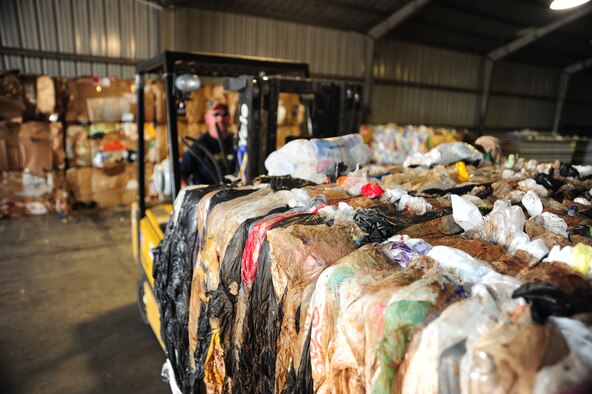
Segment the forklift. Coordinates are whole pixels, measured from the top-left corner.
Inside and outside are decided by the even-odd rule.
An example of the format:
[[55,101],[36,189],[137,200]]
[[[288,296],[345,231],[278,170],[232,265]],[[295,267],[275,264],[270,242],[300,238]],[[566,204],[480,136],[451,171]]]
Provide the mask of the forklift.
[[[166,51],[137,66],[136,77],[138,148],[137,156],[138,172],[138,200],[132,206],[131,215],[133,256],[140,268],[140,276],[138,282],[138,300],[141,317],[152,329],[162,348],[166,351],[162,337],[159,305],[154,293],[154,279],[153,274],[154,256],[153,251],[163,239],[167,224],[173,211],[173,204],[181,188],[177,123],[178,97],[183,88],[182,84],[193,84],[196,80],[195,76],[224,78],[223,86],[227,90],[238,92],[238,143],[237,156],[240,169],[238,175],[244,185],[249,184],[258,176],[265,174],[264,160],[276,148],[279,93],[297,93],[305,107],[306,119],[303,138],[323,138],[359,132],[362,113],[362,84],[349,82],[310,79],[308,64],[274,59]],[[147,74],[164,79],[167,123],[168,156],[171,162],[168,169],[171,186],[171,201],[146,205],[144,125],[144,84]]]

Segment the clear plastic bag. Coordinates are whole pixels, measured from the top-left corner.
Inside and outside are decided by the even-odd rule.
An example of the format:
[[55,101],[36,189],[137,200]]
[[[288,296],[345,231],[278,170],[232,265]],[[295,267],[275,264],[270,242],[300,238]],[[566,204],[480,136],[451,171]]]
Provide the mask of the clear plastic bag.
[[265,166],[270,176],[290,175],[294,177],[309,180],[316,183],[327,183],[327,175],[334,175],[336,164],[343,163],[350,172],[358,166],[366,164],[372,157],[371,151],[364,143],[360,134],[351,134],[345,136],[323,139],[313,139],[309,140],[299,139],[290,142],[278,150],[270,154],[265,161]]

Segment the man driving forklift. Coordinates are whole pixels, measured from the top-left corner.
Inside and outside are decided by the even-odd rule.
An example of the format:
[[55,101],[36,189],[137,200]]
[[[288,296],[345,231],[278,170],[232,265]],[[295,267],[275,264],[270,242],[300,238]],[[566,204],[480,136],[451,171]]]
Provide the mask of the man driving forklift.
[[236,164],[235,159],[236,153],[233,144],[233,134],[229,132],[229,114],[228,107],[220,97],[208,99],[204,120],[208,127],[208,131],[196,139],[191,139],[191,145],[185,142],[187,150],[183,156],[180,165],[183,186],[190,184],[217,184],[222,183],[225,175],[234,174]]

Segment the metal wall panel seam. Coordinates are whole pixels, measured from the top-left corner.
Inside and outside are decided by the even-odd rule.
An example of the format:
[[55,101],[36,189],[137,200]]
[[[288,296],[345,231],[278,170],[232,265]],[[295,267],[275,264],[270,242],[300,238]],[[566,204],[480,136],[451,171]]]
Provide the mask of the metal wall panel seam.
[[9,0],[5,1],[0,1],[0,10],[3,16],[3,21],[0,25],[0,29],[2,38],[2,44],[4,45],[16,47],[21,47],[22,43],[20,36],[20,32],[18,14],[15,3],[15,0]]

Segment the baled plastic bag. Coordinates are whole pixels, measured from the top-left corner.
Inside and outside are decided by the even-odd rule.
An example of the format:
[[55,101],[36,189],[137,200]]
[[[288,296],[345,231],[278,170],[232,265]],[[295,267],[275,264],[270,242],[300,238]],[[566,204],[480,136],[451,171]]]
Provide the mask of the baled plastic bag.
[[265,166],[269,174],[273,176],[280,175],[287,175],[312,181],[316,183],[325,183],[328,175],[334,175],[336,164],[343,163],[349,172],[365,164],[373,157],[369,147],[364,144],[360,134],[351,134],[345,136],[323,139],[313,139],[309,140],[299,139],[290,142],[278,150],[271,153],[265,161]]
[[535,192],[538,196],[542,197],[546,197],[548,196],[548,192],[546,188],[538,184],[537,183],[534,179],[529,178],[522,181],[518,182],[518,189],[523,191],[526,192],[531,191]]
[[451,197],[454,221],[466,231],[482,228],[483,223],[483,218],[477,206],[471,202],[463,198],[453,194]]
[[381,247],[385,254],[390,260],[395,262],[404,268],[408,267],[410,261],[414,258],[427,254],[432,248],[430,244],[421,239],[415,238],[407,238],[408,239],[390,242],[388,240],[381,245]]
[[[454,345],[463,342],[480,327],[486,321],[498,319],[520,303],[510,299],[513,290],[519,286],[520,282],[513,278],[492,272],[483,276],[481,284],[475,284],[471,290],[471,296],[454,303],[446,308],[439,317],[427,325],[416,339],[415,337],[405,358],[409,360],[401,388],[401,392],[428,394],[440,392],[447,392],[442,385],[442,376],[438,376],[442,371],[442,365],[438,366],[442,359],[444,351]],[[460,378],[458,369],[453,377],[447,377],[458,381]],[[452,382],[452,387],[458,387],[459,383]],[[425,371],[432,371],[428,375]]]
[[522,203],[531,217],[535,217],[539,215],[543,212],[543,206],[541,201],[538,195],[533,190],[529,190],[522,198]]
[[471,256],[460,250],[444,246],[435,246],[426,255],[435,260],[439,265],[444,275],[452,280],[452,282],[461,285],[468,283],[476,283],[480,282],[482,277],[493,270],[480,263]]
[[554,233],[561,235],[566,238],[568,237],[567,231],[568,227],[567,223],[561,218],[555,214],[548,212],[544,212],[538,217],[543,220],[543,224],[546,229]]
[[419,165],[429,167],[435,164],[439,164],[446,165],[460,161],[474,162],[482,159],[483,157],[482,153],[472,146],[462,142],[453,142],[439,145],[425,154],[418,153],[408,156],[403,165],[407,167],[414,165]]
[[[570,354],[554,365],[545,367],[540,370],[537,375],[534,383],[532,393],[537,394],[561,392],[587,379],[589,380],[592,370],[592,329],[579,321],[567,318],[551,317],[551,323],[556,325],[559,329],[565,340],[570,351]],[[578,392],[587,392],[585,391],[575,391]]]
[[428,203],[424,198],[420,197],[414,197],[407,194],[403,194],[399,200],[398,207],[399,210],[407,212],[411,212],[417,215],[423,215],[428,211],[432,211],[432,205]]

